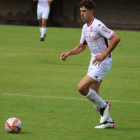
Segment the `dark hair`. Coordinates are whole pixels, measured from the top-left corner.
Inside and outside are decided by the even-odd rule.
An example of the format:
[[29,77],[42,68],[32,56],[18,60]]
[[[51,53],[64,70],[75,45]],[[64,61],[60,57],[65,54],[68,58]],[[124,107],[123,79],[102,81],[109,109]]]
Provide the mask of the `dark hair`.
[[82,0],[79,4],[80,7],[84,7],[83,6],[89,10],[94,10],[95,4],[92,0]]

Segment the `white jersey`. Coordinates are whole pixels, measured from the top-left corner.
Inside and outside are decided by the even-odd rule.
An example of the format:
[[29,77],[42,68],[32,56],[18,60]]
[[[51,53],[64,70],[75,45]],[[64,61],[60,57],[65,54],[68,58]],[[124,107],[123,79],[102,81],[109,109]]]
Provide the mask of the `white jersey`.
[[[89,25],[85,24],[84,25],[82,30],[81,41],[80,39],[80,44],[88,44],[88,46],[91,52],[92,56],[94,56],[104,53],[105,51],[109,46],[109,39],[113,36],[114,32],[106,27],[102,22],[94,18],[93,18],[92,22]],[[108,57],[111,57],[111,54],[109,54]]]
[[48,0],[38,0],[38,3],[37,8],[40,9],[44,9],[49,8]]

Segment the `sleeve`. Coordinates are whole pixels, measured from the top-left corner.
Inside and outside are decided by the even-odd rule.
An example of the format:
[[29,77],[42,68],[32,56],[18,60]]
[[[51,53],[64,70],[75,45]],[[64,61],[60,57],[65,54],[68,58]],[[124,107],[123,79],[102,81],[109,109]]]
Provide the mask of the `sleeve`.
[[83,31],[84,27],[83,27],[81,36],[80,43],[80,44],[85,45],[87,45],[87,43],[85,39],[84,32]]
[[106,27],[102,22],[98,24],[97,30],[100,35],[108,39],[111,39],[112,35],[113,37],[114,32]]

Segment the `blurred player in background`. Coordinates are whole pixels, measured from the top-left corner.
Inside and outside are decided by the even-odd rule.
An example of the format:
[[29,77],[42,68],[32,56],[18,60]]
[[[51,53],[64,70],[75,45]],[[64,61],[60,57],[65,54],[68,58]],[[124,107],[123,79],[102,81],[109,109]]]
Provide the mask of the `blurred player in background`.
[[46,25],[50,10],[50,3],[54,0],[32,0],[34,1],[38,1],[37,10],[37,18],[39,22],[39,24],[41,35],[40,41],[44,41],[44,39],[46,35],[46,28],[47,30]]
[[[112,65],[112,58],[111,53],[115,48],[119,42],[120,40],[119,36],[111,30],[106,27],[102,22],[95,18],[93,14],[95,5],[93,1],[91,0],[83,0],[79,3],[80,9],[80,13],[82,20],[86,22],[83,27],[80,42],[80,44],[72,50],[69,51],[61,54],[60,59],[64,60],[64,62],[67,58],[69,56],[78,54],[85,50],[85,49],[88,44],[89,49],[91,52],[91,58],[87,74],[79,83],[77,88],[80,93],[85,96],[88,100],[92,101],[93,104],[95,108],[98,112],[100,112],[101,117],[100,120],[100,125],[95,127],[96,128],[102,128],[100,129],[108,128],[112,128],[116,127],[114,122],[109,114],[109,110],[111,106],[111,104],[103,100],[99,95],[99,88],[101,84],[103,77],[107,74],[110,69]],[[111,40],[109,45],[109,39]]]

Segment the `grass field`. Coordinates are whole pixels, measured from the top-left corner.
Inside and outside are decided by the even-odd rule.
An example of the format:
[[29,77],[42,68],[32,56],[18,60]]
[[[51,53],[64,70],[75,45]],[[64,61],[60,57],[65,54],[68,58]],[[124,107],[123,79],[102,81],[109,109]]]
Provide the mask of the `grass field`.
[[[71,56],[64,62],[60,60],[60,54],[74,48],[79,42],[81,33],[81,29],[61,28],[48,28],[46,38],[44,42],[39,42],[40,36],[38,27],[8,26],[0,25],[0,140],[140,140],[140,62],[140,32],[132,31],[114,31],[121,37],[121,41],[117,47],[113,52],[113,67],[103,80],[100,90],[101,97],[112,104],[112,108],[110,113],[116,124],[116,128],[112,130],[108,129],[102,130],[97,130],[93,128],[99,124],[100,115],[95,110],[91,102],[90,102],[78,93],[77,89],[77,85],[81,78],[86,74],[90,58],[90,53],[88,48],[82,53],[76,56]],[[5,131],[4,126],[5,122],[8,118],[13,116],[19,118],[22,122],[22,131],[18,134],[10,134]]]

